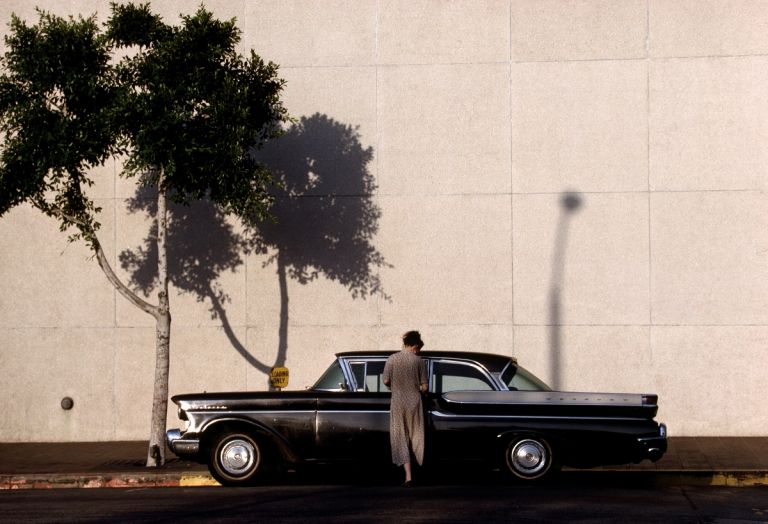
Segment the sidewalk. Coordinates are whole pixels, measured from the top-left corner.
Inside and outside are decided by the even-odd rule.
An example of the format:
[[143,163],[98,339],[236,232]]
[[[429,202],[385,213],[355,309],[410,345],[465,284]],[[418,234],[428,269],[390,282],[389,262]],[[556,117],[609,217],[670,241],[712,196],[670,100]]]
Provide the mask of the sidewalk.
[[[218,485],[209,474],[206,466],[178,459],[169,451],[166,466],[157,470],[144,467],[147,450],[147,442],[131,441],[127,442],[66,443],[0,443],[0,489],[89,488],[112,487],[165,487]],[[592,470],[564,470],[563,475],[614,476],[618,482],[639,480],[656,485],[698,485],[743,486],[768,485],[768,437],[670,437],[668,453],[657,463],[645,462],[635,465],[599,468]]]

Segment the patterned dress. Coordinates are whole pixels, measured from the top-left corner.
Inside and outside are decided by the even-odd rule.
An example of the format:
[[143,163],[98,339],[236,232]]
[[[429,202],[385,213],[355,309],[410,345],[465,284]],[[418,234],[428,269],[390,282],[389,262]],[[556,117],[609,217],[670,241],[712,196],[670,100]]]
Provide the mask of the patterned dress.
[[424,418],[420,385],[428,383],[426,364],[421,358],[407,350],[403,350],[390,356],[385,365],[383,376],[383,380],[389,383],[392,392],[390,412],[390,433],[392,460],[394,464],[400,466],[410,461],[411,451],[418,463],[422,465],[424,450]]

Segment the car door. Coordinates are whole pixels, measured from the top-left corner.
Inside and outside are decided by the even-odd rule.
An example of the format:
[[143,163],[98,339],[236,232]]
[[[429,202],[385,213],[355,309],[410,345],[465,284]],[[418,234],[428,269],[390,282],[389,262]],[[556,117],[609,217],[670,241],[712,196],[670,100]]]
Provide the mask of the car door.
[[487,443],[482,418],[448,413],[440,409],[438,400],[442,394],[451,391],[492,391],[497,389],[497,385],[485,369],[473,362],[447,359],[432,359],[429,364],[430,384],[426,402],[428,418],[427,444],[428,456],[431,460],[470,460],[483,458]]
[[332,461],[344,460],[385,461],[390,458],[389,433],[389,414],[391,395],[388,388],[383,383],[382,376],[386,358],[357,358],[343,361],[342,366],[348,378],[349,387],[347,391],[322,395],[318,398],[316,439],[318,459]]

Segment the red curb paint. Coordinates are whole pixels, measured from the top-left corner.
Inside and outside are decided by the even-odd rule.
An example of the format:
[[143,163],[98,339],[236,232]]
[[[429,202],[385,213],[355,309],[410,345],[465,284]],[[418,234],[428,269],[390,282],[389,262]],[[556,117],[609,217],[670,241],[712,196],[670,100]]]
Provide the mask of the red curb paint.
[[115,488],[113,489],[144,487],[179,487],[181,482],[180,475],[172,474],[142,475],[120,474],[112,475],[80,475],[52,476],[37,475],[25,477],[21,476],[0,476],[0,490],[41,489],[74,488],[94,489],[103,488]]

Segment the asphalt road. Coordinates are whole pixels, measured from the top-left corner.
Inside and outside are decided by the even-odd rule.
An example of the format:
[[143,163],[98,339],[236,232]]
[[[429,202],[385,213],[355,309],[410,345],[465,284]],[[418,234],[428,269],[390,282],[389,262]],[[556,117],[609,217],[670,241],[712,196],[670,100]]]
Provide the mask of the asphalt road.
[[540,486],[494,485],[425,485],[409,489],[384,485],[289,485],[240,488],[75,489],[0,491],[0,522],[60,523],[77,522],[261,522],[279,523],[412,522],[523,522],[602,522],[641,523],[768,522],[768,487],[741,488],[683,487],[652,488],[560,483]]

